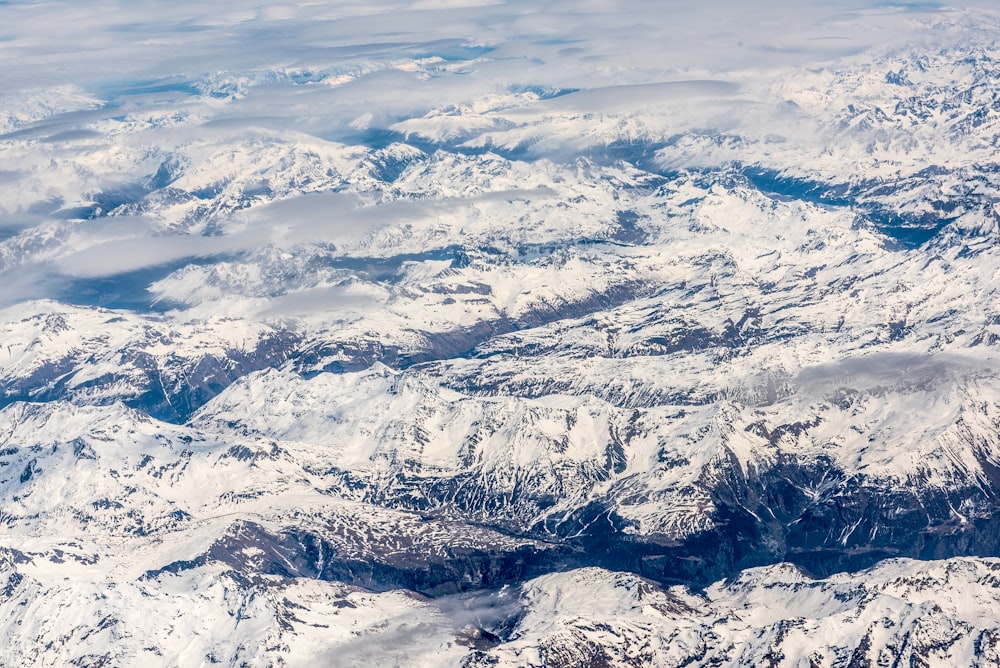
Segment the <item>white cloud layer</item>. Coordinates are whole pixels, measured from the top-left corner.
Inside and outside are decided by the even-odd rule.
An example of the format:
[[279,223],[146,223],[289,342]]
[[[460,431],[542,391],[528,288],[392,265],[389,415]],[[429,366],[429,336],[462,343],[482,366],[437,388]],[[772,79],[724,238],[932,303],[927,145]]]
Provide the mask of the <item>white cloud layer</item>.
[[[676,73],[690,69],[707,72],[754,66],[794,64],[837,56],[875,45],[926,38],[919,23],[944,12],[933,4],[909,3],[897,6],[880,2],[691,2],[634,0],[630,2],[402,2],[265,4],[255,2],[201,3],[121,2],[93,0],[78,2],[11,2],[0,5],[0,25],[4,25],[0,53],[6,65],[0,79],[6,91],[73,83],[107,92],[166,76],[192,80],[214,72],[244,73],[272,69],[359,72],[423,58],[442,58],[444,63],[468,60],[481,50],[485,61],[465,67],[464,85],[483,86],[524,77],[528,84],[585,87],[676,80]],[[396,78],[371,85],[371,92],[381,99],[389,83],[401,84],[412,92],[451,84],[395,74]]]
[[[362,3],[163,2],[110,0],[14,2],[0,3],[0,211],[0,239],[92,206],[102,192],[140,184],[157,170],[157,162],[181,147],[224,146],[230,141],[365,141],[388,129],[418,138],[469,138],[470,146],[529,146],[527,156],[561,158],[608,138],[602,118],[621,134],[655,125],[664,136],[697,128],[765,127],[779,117],[785,134],[808,137],[814,128],[758,96],[756,73],[820,64],[874,47],[947,44],[972,31],[989,32],[994,24],[967,20],[966,11],[922,2],[898,4],[862,0],[749,3],[730,0],[694,3],[675,0],[589,1],[386,0]],[[364,210],[349,195],[313,194],[249,210],[221,236],[180,236],[162,220],[133,219],[128,227],[84,223],[34,246],[22,241],[4,254],[4,267],[22,274],[4,284],[47,286],[53,277],[26,277],[33,267],[71,278],[94,278],[201,257],[239,253],[265,243],[338,242],[363,235],[406,215],[428,215],[460,204],[453,202],[422,203],[410,212],[383,206]],[[558,123],[568,117],[586,118],[587,133],[559,134]],[[521,124],[534,124],[534,137],[516,133]],[[26,294],[8,287],[5,304]]]

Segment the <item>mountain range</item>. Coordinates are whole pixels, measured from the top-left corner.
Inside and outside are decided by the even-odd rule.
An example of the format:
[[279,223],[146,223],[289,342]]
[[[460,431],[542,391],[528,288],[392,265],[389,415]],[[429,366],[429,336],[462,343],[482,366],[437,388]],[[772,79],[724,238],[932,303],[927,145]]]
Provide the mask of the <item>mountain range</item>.
[[[372,41],[302,52],[296,64],[11,88],[0,106],[0,527],[0,665],[782,666],[993,665],[1000,661],[1000,336],[997,18],[990,10],[898,9],[840,16],[838,31],[888,20],[920,38],[796,63],[652,72],[625,59],[591,87],[550,72],[577,51],[534,37],[539,61],[521,73],[508,62],[516,40]],[[278,7],[246,21],[288,21]],[[421,10],[458,21],[466,9]],[[404,103],[385,90],[422,91]]]

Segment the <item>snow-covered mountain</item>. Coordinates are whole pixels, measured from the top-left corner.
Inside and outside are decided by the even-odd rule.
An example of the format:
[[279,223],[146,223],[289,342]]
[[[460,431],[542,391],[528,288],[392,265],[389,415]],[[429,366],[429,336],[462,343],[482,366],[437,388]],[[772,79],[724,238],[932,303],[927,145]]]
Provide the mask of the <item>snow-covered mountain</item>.
[[540,14],[522,2],[259,6],[248,0],[222,12],[185,5],[142,12],[113,1],[88,15],[46,3],[0,3],[0,50],[9,63],[0,110],[0,665],[171,665],[757,666],[992,665],[999,661],[997,558],[1000,554],[1000,185],[997,166],[999,19],[992,9],[855,5],[841,13],[810,2],[772,22],[734,6],[724,25],[637,2],[650,19],[641,27],[621,11],[554,3]]
[[590,569],[549,575],[527,582],[520,594],[524,610],[508,640],[489,650],[477,652],[467,666],[509,665],[735,666],[815,666],[938,665],[989,666],[998,660],[996,617],[996,560],[957,560],[941,562],[888,561],[868,572],[813,580],[787,564],[748,570],[738,578],[697,593],[678,586],[666,590],[633,575]]

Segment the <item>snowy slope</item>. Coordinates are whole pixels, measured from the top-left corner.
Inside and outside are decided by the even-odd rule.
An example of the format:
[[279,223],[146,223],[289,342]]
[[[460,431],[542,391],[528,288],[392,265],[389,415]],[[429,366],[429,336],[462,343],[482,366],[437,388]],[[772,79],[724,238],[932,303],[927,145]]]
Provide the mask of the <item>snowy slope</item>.
[[737,579],[718,584],[699,594],[677,586],[666,590],[633,575],[592,569],[549,575],[526,583],[522,595],[526,609],[508,642],[476,655],[467,665],[553,666],[596,665],[623,666],[862,666],[894,664],[986,666],[998,661],[995,576],[998,566],[995,560],[958,560],[924,563],[893,559],[871,571],[813,581],[786,564],[746,571]]
[[783,7],[781,17],[734,6],[714,17],[639,1],[629,13],[597,5],[452,2],[135,7],[113,1],[99,4],[2,3],[0,118],[0,665],[721,665],[734,666],[993,665],[998,653],[996,556],[1000,554],[1000,214],[997,13],[990,9],[920,6]]

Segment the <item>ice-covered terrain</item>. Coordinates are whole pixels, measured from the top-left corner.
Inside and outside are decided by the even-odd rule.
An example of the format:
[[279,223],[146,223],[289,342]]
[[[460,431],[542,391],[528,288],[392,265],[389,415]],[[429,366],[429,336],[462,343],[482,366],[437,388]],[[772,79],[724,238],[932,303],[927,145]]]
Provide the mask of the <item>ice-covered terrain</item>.
[[770,3],[767,9],[726,2],[709,11],[678,2],[521,2],[230,3],[14,2],[0,3],[0,518],[0,665],[463,666],[989,666],[1000,662],[1000,332],[1000,16],[991,6],[842,2]]

